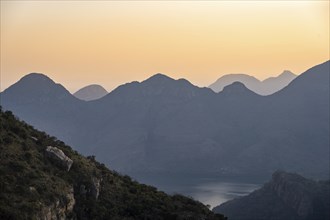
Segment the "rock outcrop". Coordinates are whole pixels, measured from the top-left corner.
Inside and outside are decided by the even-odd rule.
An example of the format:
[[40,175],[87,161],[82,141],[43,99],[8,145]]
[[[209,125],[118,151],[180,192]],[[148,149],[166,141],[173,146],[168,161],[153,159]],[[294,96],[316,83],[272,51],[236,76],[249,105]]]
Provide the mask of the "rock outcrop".
[[101,180],[101,179],[94,177],[93,176],[92,181],[91,194],[93,198],[97,200],[99,196],[100,192],[101,184],[100,186]]
[[40,212],[36,217],[37,220],[63,220],[72,219],[73,209],[76,202],[74,196],[74,192],[73,188],[71,188],[63,201],[63,199],[58,199],[52,204],[42,208]]
[[93,199],[97,200],[100,194],[101,188],[101,183],[102,179],[100,178],[92,177],[91,179],[91,183],[90,187],[88,187],[85,185],[84,184],[80,185],[79,190],[79,194],[85,197],[93,198]]
[[276,171],[272,176],[272,180],[270,184],[270,189],[286,204],[296,212],[299,217],[306,218],[308,214],[313,212],[313,193],[308,192],[313,189],[314,182],[312,180],[308,180],[296,174],[291,174],[284,172]]
[[249,219],[268,220],[286,219],[295,220],[328,220],[330,216],[330,181],[316,181],[307,179],[297,174],[294,174],[281,171],[277,171],[272,176],[272,180],[264,185],[262,188],[253,192],[247,196],[235,199],[222,204],[212,209],[216,212],[224,213],[230,220],[251,220]]
[[73,163],[73,159],[72,161],[68,156],[65,155],[63,151],[55,147],[49,146],[46,149],[46,156],[53,160],[56,163],[63,168],[64,168],[68,171],[69,171]]

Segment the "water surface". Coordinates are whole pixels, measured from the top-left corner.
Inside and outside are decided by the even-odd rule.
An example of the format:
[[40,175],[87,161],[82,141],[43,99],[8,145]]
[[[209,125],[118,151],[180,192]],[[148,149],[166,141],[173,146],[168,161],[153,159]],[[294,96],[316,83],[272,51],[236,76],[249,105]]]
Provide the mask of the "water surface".
[[136,179],[140,182],[147,184],[152,185],[165,192],[171,194],[180,194],[191,197],[196,200],[200,201],[206,205],[210,205],[210,209],[222,203],[235,198],[246,195],[255,190],[261,187],[262,181],[257,179],[229,177],[196,178],[192,176],[172,175],[161,175],[149,174],[147,175],[140,176]]
[[242,196],[246,195],[260,187],[260,184],[245,183],[229,182],[216,181],[212,182],[202,183],[196,186],[193,186],[190,190],[186,192],[186,195],[189,195],[195,199],[207,205],[210,205],[212,208],[220,204],[232,199]]

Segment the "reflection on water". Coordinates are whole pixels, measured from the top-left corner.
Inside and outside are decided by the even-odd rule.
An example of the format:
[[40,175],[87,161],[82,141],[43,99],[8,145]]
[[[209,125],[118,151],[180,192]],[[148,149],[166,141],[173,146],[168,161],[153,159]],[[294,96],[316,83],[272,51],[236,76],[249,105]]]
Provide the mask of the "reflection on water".
[[222,203],[237,197],[246,195],[255,190],[261,187],[261,181],[256,182],[247,179],[231,178],[216,177],[212,178],[198,178],[168,175],[143,175],[145,176],[140,176],[136,179],[139,181],[146,184],[152,185],[165,192],[170,194],[174,194],[176,193],[191,197],[205,204],[206,205],[210,205],[212,208]]
[[222,203],[237,197],[246,195],[251,192],[260,187],[260,184],[241,183],[225,182],[221,182],[217,181],[219,182],[201,183],[200,185],[194,186],[189,194],[191,196],[195,199],[205,204],[209,204],[212,208]]

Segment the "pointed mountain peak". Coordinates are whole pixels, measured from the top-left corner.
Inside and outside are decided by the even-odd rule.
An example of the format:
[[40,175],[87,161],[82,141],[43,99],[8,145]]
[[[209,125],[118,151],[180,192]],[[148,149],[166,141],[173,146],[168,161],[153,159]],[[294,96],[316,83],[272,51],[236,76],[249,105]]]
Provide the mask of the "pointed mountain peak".
[[298,75],[287,87],[280,91],[279,92],[278,94],[282,94],[286,96],[287,91],[293,92],[293,90],[295,94],[298,94],[304,92],[305,94],[309,93],[309,94],[322,91],[326,93],[324,94],[329,96],[329,85],[330,65],[330,60],[312,67],[304,72]]
[[295,77],[296,75],[292,72],[289,70],[285,70],[278,76],[284,76]]
[[148,87],[166,88],[170,90],[185,89],[187,90],[194,89],[198,88],[187,80],[183,78],[177,79],[177,80],[160,73],[157,73],[141,83],[142,84],[147,86]]
[[175,80],[169,77],[164,74],[160,73],[158,73],[150,77],[144,81],[142,82],[154,82],[158,83],[167,82],[173,81]]
[[45,101],[47,100],[51,100],[55,98],[60,99],[72,98],[72,95],[60,84],[55,83],[52,79],[45,75],[40,73],[30,73],[21,78],[20,80],[5,90],[3,93],[7,95],[7,97],[13,97],[22,101],[27,102],[35,100],[41,100]]
[[134,82],[122,85],[117,88],[104,98],[115,96],[114,95],[123,97],[127,97],[122,99],[130,100],[134,98],[135,99],[138,97],[157,97],[155,96],[171,97],[169,96],[176,97],[182,99],[188,99],[202,95],[213,93],[210,89],[200,88],[190,83],[189,81],[182,78],[176,80],[169,77],[163,74],[158,73],[145,80],[141,82]]

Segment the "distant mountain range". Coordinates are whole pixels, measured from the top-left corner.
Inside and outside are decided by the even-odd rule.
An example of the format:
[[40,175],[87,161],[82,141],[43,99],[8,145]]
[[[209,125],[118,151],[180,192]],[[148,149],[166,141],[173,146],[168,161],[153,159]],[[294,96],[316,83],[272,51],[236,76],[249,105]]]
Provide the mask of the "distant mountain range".
[[120,86],[102,98],[87,102],[78,99],[72,95],[62,86],[55,83],[45,75],[29,74],[0,94],[2,108],[11,110],[22,119],[38,128],[58,137],[85,155],[92,155],[112,168],[134,176],[141,172],[154,173],[183,172],[198,175],[228,174],[233,175],[253,174],[266,176],[278,169],[299,172],[307,176],[328,176],[329,169],[329,60],[308,70],[297,77],[285,88],[269,96],[261,96],[245,87],[242,83],[236,82],[225,87],[222,92],[216,93],[208,88],[198,88],[185,79],[175,80],[161,74],[157,74],[142,82],[132,82]]
[[80,89],[76,92],[73,95],[77,98],[81,100],[88,101],[95,100],[100,98],[104,96],[109,93],[102,87],[103,86],[92,84],[94,85],[91,85],[84,87]]
[[290,71],[286,70],[278,76],[276,77],[271,77],[261,81],[252,76],[250,76],[246,74],[231,74],[225,75],[221,77],[215,82],[209,86],[213,91],[218,92],[222,91],[225,86],[232,84],[232,83],[237,81],[242,83],[249,89],[260,95],[269,95],[274,93],[282,89],[289,84],[292,80],[296,78],[296,77],[297,76]]
[[279,219],[302,220],[328,220],[330,217],[330,184],[329,180],[325,181],[316,181],[305,178],[297,174],[291,173],[287,173],[282,171],[278,171],[273,174],[271,181],[267,183],[260,189],[255,191],[248,195],[224,203],[214,208],[213,211],[224,213],[231,220],[275,220]]

